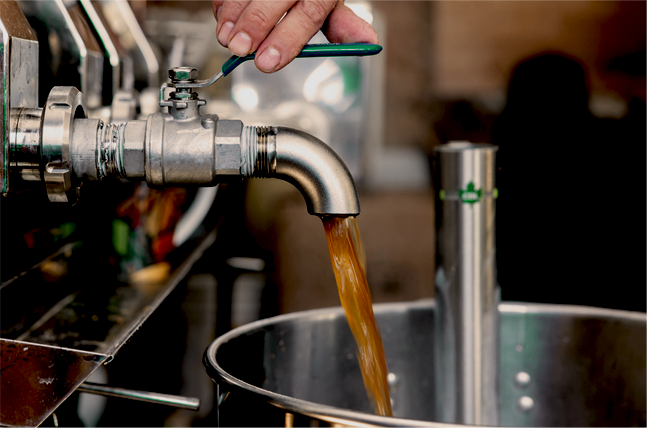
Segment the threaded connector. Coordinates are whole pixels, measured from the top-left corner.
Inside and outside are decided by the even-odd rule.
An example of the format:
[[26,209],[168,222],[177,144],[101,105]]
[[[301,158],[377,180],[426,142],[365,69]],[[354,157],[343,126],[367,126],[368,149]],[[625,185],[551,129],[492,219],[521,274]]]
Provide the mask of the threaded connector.
[[257,130],[257,154],[254,177],[267,177],[273,175],[276,171],[276,139],[277,129],[274,127],[258,127]]
[[245,126],[241,137],[241,174],[245,177],[267,177],[276,172],[276,127],[261,126],[257,127],[253,126]]
[[99,156],[97,156],[97,170],[99,179],[110,177],[126,177],[126,173],[124,167],[123,152],[124,154],[124,143],[125,139],[124,134],[126,124],[105,124],[101,123],[97,131],[97,136]]

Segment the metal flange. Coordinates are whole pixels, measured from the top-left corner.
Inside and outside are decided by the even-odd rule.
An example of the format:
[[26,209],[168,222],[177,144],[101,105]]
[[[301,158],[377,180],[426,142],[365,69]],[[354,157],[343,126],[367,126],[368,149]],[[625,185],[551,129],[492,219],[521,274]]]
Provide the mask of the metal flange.
[[87,117],[82,93],[74,87],[54,87],[50,92],[44,108],[41,136],[41,154],[48,199],[52,202],[75,202],[77,194],[72,186],[74,185],[70,170],[70,156],[69,149],[74,119]]

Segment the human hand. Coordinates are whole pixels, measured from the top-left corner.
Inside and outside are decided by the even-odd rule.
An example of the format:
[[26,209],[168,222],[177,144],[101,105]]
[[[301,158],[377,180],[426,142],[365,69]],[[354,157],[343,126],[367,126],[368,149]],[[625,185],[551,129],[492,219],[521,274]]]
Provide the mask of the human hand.
[[218,23],[216,33],[219,42],[237,56],[245,56],[256,51],[255,62],[258,69],[267,73],[278,71],[292,61],[299,53],[307,42],[321,29],[331,43],[378,43],[377,34],[371,26],[340,1],[334,0],[213,0],[213,10]]

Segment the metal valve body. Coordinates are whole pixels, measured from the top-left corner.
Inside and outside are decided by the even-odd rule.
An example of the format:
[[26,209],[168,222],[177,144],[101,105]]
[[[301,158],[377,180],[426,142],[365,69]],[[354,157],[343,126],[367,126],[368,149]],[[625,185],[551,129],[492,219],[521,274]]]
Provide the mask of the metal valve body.
[[[206,103],[190,89],[179,89],[160,104],[168,107],[168,112],[149,115],[147,119],[108,124],[99,119],[86,118],[82,95],[75,87],[54,87],[44,109],[18,109],[12,112],[11,155],[10,171],[26,185],[45,180],[49,200],[53,202],[75,202],[81,182],[119,178],[134,181],[145,180],[149,185],[160,187],[183,186],[212,186],[230,177],[275,177],[291,182],[302,192],[311,215],[358,215],[360,211],[358,197],[352,177],[342,160],[325,143],[302,131],[280,127],[248,127],[238,120],[219,120],[218,115],[201,115],[198,108]],[[170,76],[193,77],[192,68],[187,70],[172,70]]]

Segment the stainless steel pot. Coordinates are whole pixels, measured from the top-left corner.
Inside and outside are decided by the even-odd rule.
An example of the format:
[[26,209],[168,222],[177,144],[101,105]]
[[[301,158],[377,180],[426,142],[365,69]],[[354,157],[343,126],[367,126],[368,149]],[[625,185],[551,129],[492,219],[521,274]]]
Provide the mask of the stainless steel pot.
[[[375,305],[375,313],[384,341],[395,419],[374,415],[366,395],[356,358],[356,346],[341,309],[323,309],[285,315],[245,325],[218,338],[205,352],[204,361],[208,374],[218,384],[220,425],[268,426],[369,425],[392,426],[448,426],[435,422],[434,336],[435,304],[433,300],[419,302]],[[500,304],[501,326],[499,377],[501,394],[499,419],[502,426],[644,426],[646,422],[646,314],[586,307],[536,304]]]

